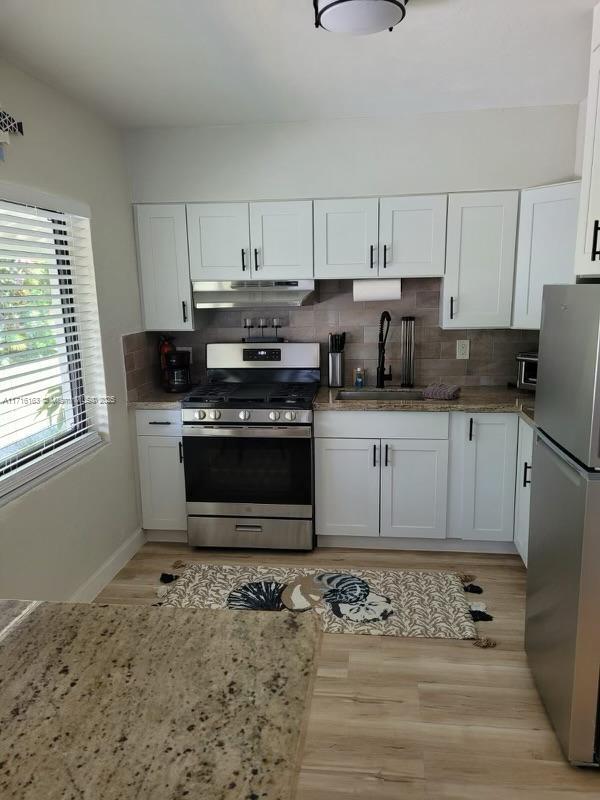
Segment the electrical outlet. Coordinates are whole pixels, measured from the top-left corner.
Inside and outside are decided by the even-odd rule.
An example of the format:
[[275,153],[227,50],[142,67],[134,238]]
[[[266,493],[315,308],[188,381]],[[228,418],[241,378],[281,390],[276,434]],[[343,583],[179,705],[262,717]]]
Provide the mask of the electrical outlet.
[[189,352],[190,356],[190,366],[193,362],[193,350],[191,346],[176,346],[176,350],[179,351],[185,351]]
[[463,360],[469,359],[470,351],[470,340],[456,340],[456,359]]

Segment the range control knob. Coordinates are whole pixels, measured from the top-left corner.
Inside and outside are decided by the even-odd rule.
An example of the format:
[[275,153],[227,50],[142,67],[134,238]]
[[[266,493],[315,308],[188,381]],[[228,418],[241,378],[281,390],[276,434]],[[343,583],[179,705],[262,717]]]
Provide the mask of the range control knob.
[[238,415],[240,420],[244,421],[249,420],[251,415],[249,411],[245,410],[241,410]]
[[194,418],[197,420],[204,420],[206,417],[206,412],[203,410],[198,410],[194,412]]
[[274,411],[270,411],[268,416],[270,421],[276,421],[280,419],[280,412],[276,410],[272,410]]
[[216,420],[220,419],[222,413],[218,410],[212,410],[210,411],[209,411],[208,415],[211,420]]
[[294,421],[296,418],[296,412],[294,411],[287,411],[284,413],[284,417],[286,421]]

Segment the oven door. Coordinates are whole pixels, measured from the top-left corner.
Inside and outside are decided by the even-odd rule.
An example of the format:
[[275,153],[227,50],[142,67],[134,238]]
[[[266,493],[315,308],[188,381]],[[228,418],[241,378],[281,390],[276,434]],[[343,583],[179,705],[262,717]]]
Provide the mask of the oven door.
[[312,431],[310,426],[242,426],[221,426],[183,425],[183,442],[187,512],[189,516],[277,517],[281,518],[312,519],[313,513]]

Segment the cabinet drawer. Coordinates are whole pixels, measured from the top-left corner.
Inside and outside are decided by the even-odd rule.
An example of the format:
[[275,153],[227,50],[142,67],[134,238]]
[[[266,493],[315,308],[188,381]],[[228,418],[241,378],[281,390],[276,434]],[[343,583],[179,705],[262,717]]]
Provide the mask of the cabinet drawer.
[[136,429],[138,435],[167,436],[180,436],[182,432],[181,412],[178,408],[177,410],[142,410],[136,411]]
[[315,412],[314,428],[315,436],[325,438],[366,438],[448,439],[449,423],[449,416],[448,412],[338,411]]

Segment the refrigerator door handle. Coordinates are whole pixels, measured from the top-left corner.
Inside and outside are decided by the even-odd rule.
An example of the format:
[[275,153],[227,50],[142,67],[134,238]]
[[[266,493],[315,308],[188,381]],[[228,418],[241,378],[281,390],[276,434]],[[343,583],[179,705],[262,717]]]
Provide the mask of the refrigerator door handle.
[[583,477],[587,477],[591,474],[576,461],[572,458],[561,448],[546,436],[542,431],[538,431],[536,435],[539,442],[545,447],[553,452],[557,456],[560,458],[564,465]]

